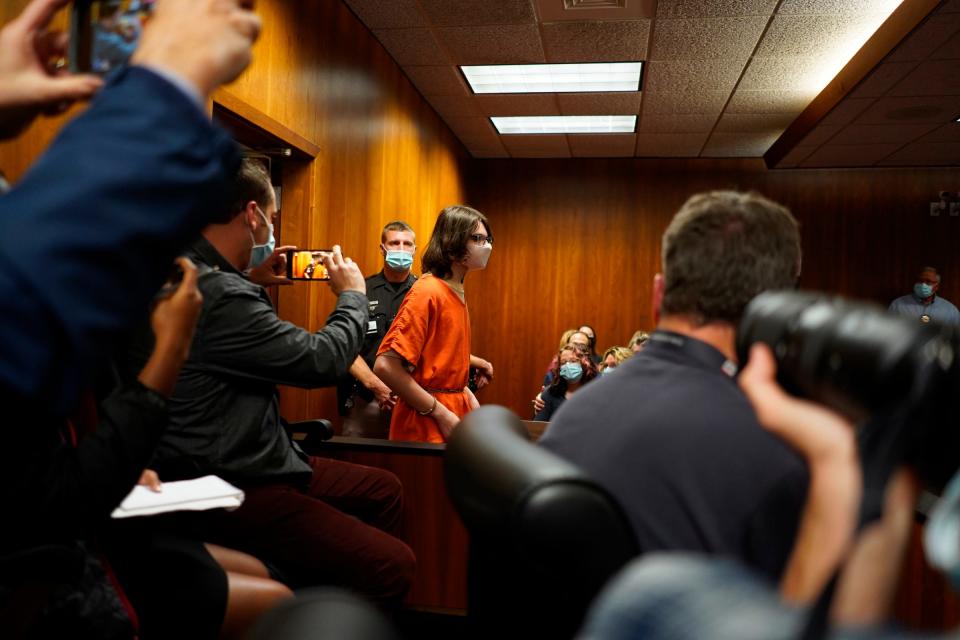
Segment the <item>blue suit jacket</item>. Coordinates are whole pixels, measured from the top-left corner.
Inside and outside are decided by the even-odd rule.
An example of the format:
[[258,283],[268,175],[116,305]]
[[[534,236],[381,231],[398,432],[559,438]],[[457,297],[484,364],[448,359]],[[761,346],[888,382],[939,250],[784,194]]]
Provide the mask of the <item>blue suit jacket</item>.
[[70,410],[91,371],[110,355],[122,332],[145,313],[150,301],[171,268],[171,261],[207,223],[209,213],[217,210],[240,158],[228,135],[213,125],[195,102],[167,80],[146,69],[135,67],[119,70],[85,113],[70,123],[17,186],[0,203],[0,392],[38,403],[57,416]]

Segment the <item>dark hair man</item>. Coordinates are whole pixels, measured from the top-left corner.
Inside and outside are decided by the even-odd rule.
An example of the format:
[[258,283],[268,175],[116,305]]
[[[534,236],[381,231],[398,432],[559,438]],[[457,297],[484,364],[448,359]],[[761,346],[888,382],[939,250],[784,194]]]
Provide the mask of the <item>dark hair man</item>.
[[927,266],[921,270],[913,287],[913,291],[892,301],[889,306],[889,311],[916,319],[924,324],[933,321],[943,324],[960,324],[960,311],[949,301],[937,295],[941,282],[941,276],[935,268]]
[[[215,511],[177,516],[177,530],[204,540],[251,553],[278,568],[284,581],[294,587],[320,583],[343,585],[380,601],[395,601],[404,595],[413,577],[415,561],[411,550],[396,537],[402,513],[402,489],[397,478],[387,471],[304,455],[282,428],[276,385],[283,384],[311,388],[335,384],[356,358],[367,323],[367,302],[363,277],[356,265],[335,246],[324,262],[338,301],[323,330],[313,333],[277,318],[266,290],[242,276],[256,254],[265,262],[271,257],[256,248],[272,245],[272,220],[276,212],[275,196],[265,169],[248,159],[244,162],[233,187],[232,205],[212,222],[186,254],[202,269],[198,283],[205,300],[192,347],[170,401],[171,424],[159,445],[153,464],[162,477],[216,474],[245,489],[245,503],[233,512]],[[142,340],[134,351],[142,354]]]
[[664,234],[662,244],[663,273],[654,278],[654,303],[659,325],[643,350],[620,367],[617,374],[592,383],[563,405],[541,441],[543,445],[585,469],[617,498],[628,514],[643,551],[684,549],[736,556],[773,577],[780,575],[790,551],[805,489],[806,474],[801,459],[761,427],[747,399],[736,384],[735,330],[746,303],[763,290],[793,287],[799,273],[800,251],[798,226],[787,209],[755,194],[712,192],[693,196],[680,209]]
[[382,231],[379,248],[384,260],[381,271],[365,280],[368,302],[369,316],[361,353],[350,367],[349,374],[338,384],[338,400],[341,413],[344,417],[342,434],[346,436],[378,438],[388,438],[391,413],[397,399],[392,391],[372,370],[380,344],[397,314],[403,300],[416,280],[411,270],[416,249],[415,231],[405,222],[396,220],[386,224]]

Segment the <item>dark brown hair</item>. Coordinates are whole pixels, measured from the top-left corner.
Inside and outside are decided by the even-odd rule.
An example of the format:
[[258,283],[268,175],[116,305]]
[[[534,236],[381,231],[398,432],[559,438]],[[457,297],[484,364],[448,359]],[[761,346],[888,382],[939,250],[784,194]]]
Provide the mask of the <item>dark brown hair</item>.
[[266,209],[267,205],[275,197],[268,172],[261,162],[248,158],[244,158],[238,171],[233,178],[228,196],[225,200],[228,207],[209,221],[214,224],[227,224],[242,211],[250,201],[255,201],[262,209]]
[[788,209],[758,194],[727,191],[716,191],[692,196],[681,208],[664,234],[662,242],[664,289],[661,311],[664,315],[683,314],[699,325],[714,321],[738,322],[747,303],[764,290],[793,288],[799,273],[801,251],[798,225]]
[[483,224],[487,235],[492,235],[488,220],[482,213],[469,207],[461,205],[452,205],[442,210],[435,224],[432,234],[422,258],[422,270],[441,278],[446,278],[452,275],[452,265],[461,260],[467,255],[468,240],[478,222]]

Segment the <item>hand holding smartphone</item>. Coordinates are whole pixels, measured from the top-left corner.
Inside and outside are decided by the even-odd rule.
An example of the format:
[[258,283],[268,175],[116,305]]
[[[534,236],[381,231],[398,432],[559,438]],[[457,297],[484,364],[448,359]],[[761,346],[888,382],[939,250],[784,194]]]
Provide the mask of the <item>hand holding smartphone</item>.
[[70,65],[73,72],[86,72],[104,75],[127,63],[137,46],[145,24],[153,12],[155,0],[75,0],[71,17],[70,50]]
[[332,254],[332,249],[292,249],[287,251],[287,277],[292,280],[321,281],[329,281],[330,277],[323,261]]

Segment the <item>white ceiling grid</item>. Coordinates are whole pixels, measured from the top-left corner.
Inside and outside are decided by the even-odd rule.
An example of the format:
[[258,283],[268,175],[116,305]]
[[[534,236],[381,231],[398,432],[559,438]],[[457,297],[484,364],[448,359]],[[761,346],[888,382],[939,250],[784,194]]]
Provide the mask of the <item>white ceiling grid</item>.
[[[894,9],[900,0],[658,0],[628,0],[628,9],[590,10],[591,20],[580,19],[576,9],[559,11],[562,0],[344,0],[381,42],[432,106],[475,157],[585,157],[634,155],[648,157],[760,157]],[[458,65],[645,61],[641,93],[557,94],[473,94],[458,71]],[[497,135],[487,116],[638,115],[636,134]],[[955,56],[960,44],[949,24],[943,24],[937,33],[945,47],[918,40],[913,55],[929,66],[925,75],[943,83],[960,85]],[[891,87],[912,98],[923,88],[898,84],[917,62],[890,59],[881,74],[858,89],[869,103]],[[791,154],[790,162],[816,161],[821,140],[800,145],[810,153]],[[896,142],[874,142],[871,158]],[[656,10],[640,17],[641,10],[656,5]],[[946,8],[960,6],[960,0],[952,0]]]

